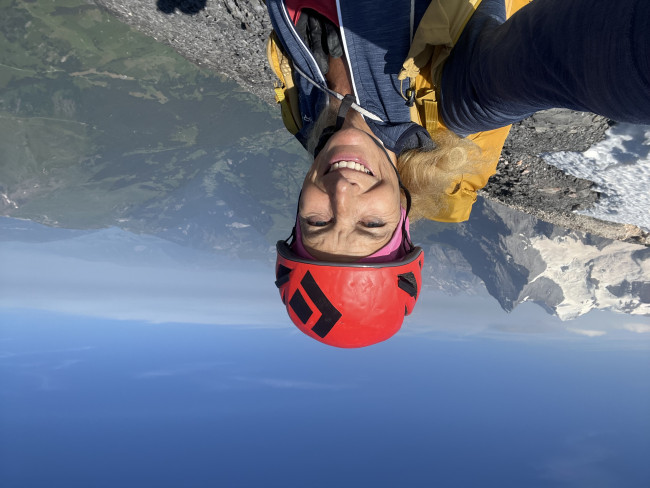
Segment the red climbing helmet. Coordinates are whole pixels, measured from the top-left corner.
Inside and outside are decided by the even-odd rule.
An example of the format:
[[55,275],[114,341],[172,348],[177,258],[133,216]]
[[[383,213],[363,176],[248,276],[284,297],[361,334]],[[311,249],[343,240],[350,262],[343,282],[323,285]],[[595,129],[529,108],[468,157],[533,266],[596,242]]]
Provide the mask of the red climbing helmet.
[[350,348],[368,346],[388,339],[400,329],[405,315],[410,314],[416,303],[421,286],[421,271],[423,263],[423,250],[419,247],[411,247],[403,258],[396,261],[380,263],[341,263],[319,261],[302,258],[292,251],[287,241],[277,241],[276,284],[291,319],[302,332],[323,343],[337,347]]

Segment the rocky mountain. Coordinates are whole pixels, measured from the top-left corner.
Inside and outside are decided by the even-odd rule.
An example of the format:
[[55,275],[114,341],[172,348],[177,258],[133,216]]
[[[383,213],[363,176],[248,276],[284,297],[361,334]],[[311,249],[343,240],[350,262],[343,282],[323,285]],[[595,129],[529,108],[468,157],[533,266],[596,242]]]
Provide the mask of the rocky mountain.
[[[428,248],[453,249],[462,271],[468,264],[473,274],[481,279],[490,295],[497,299],[503,309],[510,311],[524,301],[534,302],[563,320],[573,319],[592,310],[609,310],[623,313],[650,316],[650,249],[645,246],[606,239],[548,224],[535,218],[488,200],[479,200],[470,221],[457,227],[426,235]],[[424,225],[416,234],[427,233]],[[449,259],[449,266],[453,269],[454,264]]]

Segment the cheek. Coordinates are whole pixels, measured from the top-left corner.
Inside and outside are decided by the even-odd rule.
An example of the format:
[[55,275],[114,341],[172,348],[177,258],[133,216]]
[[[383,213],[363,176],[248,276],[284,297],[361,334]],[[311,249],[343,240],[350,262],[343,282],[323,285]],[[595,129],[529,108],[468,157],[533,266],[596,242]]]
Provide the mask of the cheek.
[[382,189],[382,191],[372,196],[372,204],[378,214],[383,215],[386,220],[392,222],[397,222],[401,217],[401,196],[398,188],[396,189],[388,186]]
[[303,184],[301,195],[298,205],[300,213],[309,213],[322,212],[327,210],[327,206],[328,200],[327,196],[312,183],[307,181],[306,180]]
[[374,197],[381,199],[384,205],[391,208],[395,206],[400,207],[401,203],[401,193],[397,181],[393,184],[392,182],[381,186],[380,192]]

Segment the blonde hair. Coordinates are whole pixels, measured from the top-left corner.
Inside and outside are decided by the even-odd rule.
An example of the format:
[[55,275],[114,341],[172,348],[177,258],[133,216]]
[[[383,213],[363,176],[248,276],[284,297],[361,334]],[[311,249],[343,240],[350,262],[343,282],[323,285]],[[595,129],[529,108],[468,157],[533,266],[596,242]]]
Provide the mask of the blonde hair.
[[480,147],[468,140],[461,138],[446,129],[435,132],[432,138],[436,147],[432,150],[415,149],[404,152],[397,157],[397,168],[403,184],[411,194],[412,204],[409,217],[412,222],[423,218],[435,220],[437,215],[448,213],[449,199],[444,196],[456,191],[460,181],[466,175],[484,173],[486,165],[492,164],[481,153]]

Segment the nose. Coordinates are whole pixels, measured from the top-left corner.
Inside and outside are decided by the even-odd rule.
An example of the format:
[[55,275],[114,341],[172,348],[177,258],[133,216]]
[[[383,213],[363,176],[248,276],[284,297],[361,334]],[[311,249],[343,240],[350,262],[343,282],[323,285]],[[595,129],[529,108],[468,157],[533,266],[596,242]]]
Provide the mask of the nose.
[[358,184],[345,178],[344,176],[339,174],[336,178],[330,181],[327,189],[329,194],[333,210],[339,217],[346,214],[360,189]]

